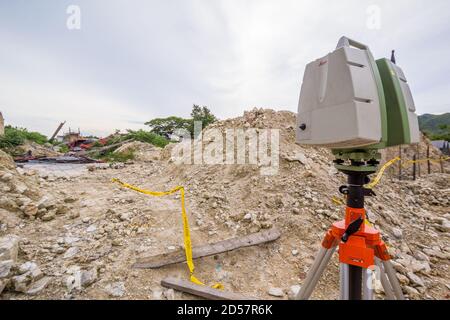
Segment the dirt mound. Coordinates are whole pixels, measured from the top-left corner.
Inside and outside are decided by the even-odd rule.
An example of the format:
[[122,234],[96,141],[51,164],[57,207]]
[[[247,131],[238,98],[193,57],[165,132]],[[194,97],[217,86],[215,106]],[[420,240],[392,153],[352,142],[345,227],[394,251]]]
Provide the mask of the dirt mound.
[[161,149],[151,144],[138,141],[135,141],[124,144],[114,151],[116,153],[123,153],[132,152],[134,155],[134,159],[140,161],[149,162],[159,160],[161,156]]
[[[166,169],[173,177],[173,183],[183,184],[191,193],[190,200],[197,226],[206,232],[215,233],[223,226],[242,234],[276,226],[284,230],[286,247],[295,246],[305,261],[310,261],[314,253],[311,245],[320,242],[320,238],[331,222],[343,217],[343,208],[330,201],[333,196],[343,198],[336,189],[345,182],[345,177],[334,169],[330,150],[299,146],[295,142],[295,114],[290,112],[276,112],[272,110],[255,109],[237,118],[218,122],[208,127],[224,130],[228,128],[272,128],[280,130],[280,161],[278,173],[272,176],[262,176],[257,165],[177,165],[173,163]],[[383,232],[383,237],[394,250],[392,254],[405,289],[411,298],[425,297],[433,292],[437,294],[446,290],[439,277],[448,278],[447,263],[440,258],[449,256],[448,247],[448,199],[449,183],[448,175],[430,175],[418,181],[397,181],[386,175],[375,191],[379,196],[366,200],[372,223]],[[416,274],[423,278],[423,282],[416,283]],[[423,252],[435,250],[431,256]],[[434,264],[433,273],[429,264]],[[384,157],[390,157],[388,150]],[[431,155],[437,156],[435,149]],[[411,155],[406,151],[406,158]]]
[[15,154],[19,155],[23,155],[27,153],[31,153],[32,156],[37,157],[55,157],[60,156],[63,154],[62,153],[55,151],[51,145],[50,144],[46,145],[40,145],[34,142],[27,141],[26,143],[22,145],[15,148],[13,152]]

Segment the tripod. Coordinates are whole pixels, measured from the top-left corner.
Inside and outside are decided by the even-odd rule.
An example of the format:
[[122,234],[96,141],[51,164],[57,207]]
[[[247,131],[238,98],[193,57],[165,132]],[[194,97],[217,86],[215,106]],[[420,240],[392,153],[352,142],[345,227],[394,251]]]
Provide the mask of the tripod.
[[376,165],[373,161],[370,166],[364,166],[364,163],[352,161],[352,166],[342,166],[342,160],[338,160],[336,168],[348,176],[348,185],[339,187],[339,191],[347,196],[347,205],[344,220],[334,223],[327,232],[322,242],[322,246],[318,253],[312,266],[309,271],[302,287],[296,297],[297,300],[308,300],[311,295],[335,251],[339,246],[340,276],[340,300],[374,300],[373,290],[374,273],[376,270],[388,300],[405,300],[385,244],[381,239],[379,231],[366,224],[366,212],[364,208],[364,196],[375,196],[372,190],[363,187],[371,180],[367,177],[376,171]]

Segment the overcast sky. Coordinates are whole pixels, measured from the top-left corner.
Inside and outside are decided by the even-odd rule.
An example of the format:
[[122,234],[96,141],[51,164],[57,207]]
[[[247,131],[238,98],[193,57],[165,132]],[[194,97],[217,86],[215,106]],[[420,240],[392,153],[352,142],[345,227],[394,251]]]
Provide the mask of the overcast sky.
[[[0,108],[8,124],[25,127],[50,135],[61,121],[67,120],[66,128],[79,129],[85,134],[105,135],[115,129],[140,128],[144,122],[156,117],[175,115],[188,117],[193,104],[207,105],[220,118],[239,116],[243,111],[257,106],[296,111],[304,68],[307,63],[334,50],[339,38],[344,35],[369,45],[376,58],[389,57],[391,49],[397,49],[397,62],[403,68],[410,83],[419,113],[442,113],[450,111],[450,0],[436,0],[365,1],[359,0],[338,1],[302,0],[283,1],[191,0],[147,1],[128,0],[50,1],[0,0]],[[81,11],[80,29],[68,29],[67,20],[75,16],[66,10],[71,5],[77,5]]]

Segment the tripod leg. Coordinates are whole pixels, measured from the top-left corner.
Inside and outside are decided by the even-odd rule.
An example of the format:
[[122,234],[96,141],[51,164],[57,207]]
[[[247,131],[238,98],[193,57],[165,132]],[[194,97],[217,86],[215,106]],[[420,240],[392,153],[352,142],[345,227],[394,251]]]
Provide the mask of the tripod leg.
[[323,259],[318,268],[311,281],[310,285],[307,289],[305,293],[305,299],[309,299],[312,294],[312,293],[321,277],[329,262],[337,247],[335,246],[329,249],[328,249]]
[[398,300],[405,300],[403,293],[397,278],[396,273],[390,261],[382,261],[384,269],[391,285],[393,289],[395,295]]
[[305,293],[307,289],[310,285],[313,278],[317,270],[317,269],[322,261],[328,250],[327,248],[321,247],[315,259],[313,264],[308,272],[307,276],[303,283],[299,292],[296,297],[297,300],[304,300],[305,298]]
[[363,291],[363,299],[366,300],[372,300],[374,299],[373,290],[373,282],[374,278],[373,271],[369,269],[363,269],[363,281],[362,285],[364,290]]
[[307,277],[304,282],[299,292],[296,297],[296,300],[308,300],[326,266],[335,250],[336,250],[336,245],[332,248],[328,249],[321,247],[313,264],[313,265],[309,271]]
[[349,265],[347,264],[341,263],[340,266],[340,300],[348,300],[349,298]]
[[391,285],[390,284],[385,272],[384,268],[381,262],[378,258],[375,258],[376,264],[378,267],[380,271],[380,279],[382,286],[383,286],[387,301],[388,300],[395,300],[395,296]]

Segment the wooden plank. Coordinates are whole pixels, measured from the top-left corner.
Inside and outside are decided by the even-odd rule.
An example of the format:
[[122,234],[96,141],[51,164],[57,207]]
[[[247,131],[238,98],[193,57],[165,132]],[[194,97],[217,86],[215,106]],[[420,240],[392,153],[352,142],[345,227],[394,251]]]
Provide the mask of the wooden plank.
[[260,300],[253,297],[249,297],[236,293],[212,288],[207,286],[199,285],[192,282],[172,277],[168,277],[161,281],[161,285],[167,288],[170,288],[197,296],[212,300]]
[[[192,247],[192,253],[194,259],[213,255],[234,250],[240,248],[252,246],[273,241],[279,238],[281,234],[277,228],[271,228],[273,229],[266,230],[245,236],[224,240],[214,243]],[[152,269],[186,261],[184,249],[172,252],[166,253],[154,256],[143,257],[137,260],[132,266],[132,268],[141,269]]]

